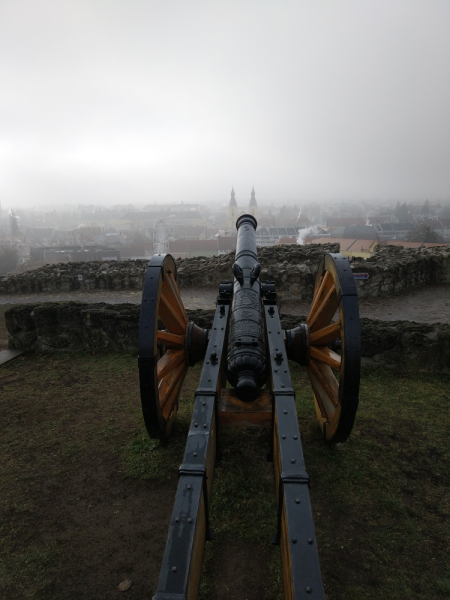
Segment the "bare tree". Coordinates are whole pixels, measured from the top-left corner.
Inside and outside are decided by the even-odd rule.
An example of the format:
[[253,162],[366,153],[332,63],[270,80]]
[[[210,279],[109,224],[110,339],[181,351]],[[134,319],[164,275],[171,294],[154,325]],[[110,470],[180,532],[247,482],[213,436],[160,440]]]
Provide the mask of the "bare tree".
[[431,243],[437,243],[442,241],[442,237],[433,229],[428,225],[424,223],[417,223],[418,230],[413,230],[409,232],[407,238],[409,241]]

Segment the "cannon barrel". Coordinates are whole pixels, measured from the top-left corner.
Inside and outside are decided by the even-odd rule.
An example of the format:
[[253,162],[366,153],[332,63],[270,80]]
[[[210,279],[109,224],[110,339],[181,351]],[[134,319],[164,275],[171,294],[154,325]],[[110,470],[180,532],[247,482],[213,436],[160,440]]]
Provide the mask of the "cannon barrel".
[[234,282],[234,290],[228,343],[227,364],[227,378],[231,385],[235,388],[237,397],[242,401],[253,402],[258,396],[260,387],[266,382],[268,374],[268,364],[264,330],[264,320],[261,302],[261,295],[259,275],[261,268],[257,258],[256,239],[255,233],[257,225],[256,219],[251,215],[246,214],[239,217],[236,223],[238,232],[235,262],[233,266]]

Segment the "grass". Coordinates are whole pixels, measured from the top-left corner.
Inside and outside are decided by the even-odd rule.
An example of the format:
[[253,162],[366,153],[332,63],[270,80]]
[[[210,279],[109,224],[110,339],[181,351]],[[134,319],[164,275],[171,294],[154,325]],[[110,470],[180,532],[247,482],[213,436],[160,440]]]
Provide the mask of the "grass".
[[[306,464],[311,480],[311,496],[327,600],[441,599],[450,597],[450,502],[448,420],[450,397],[449,376],[419,374],[404,379],[384,370],[363,373],[360,408],[352,435],[346,443],[328,448],[320,437],[314,411],[311,388],[304,371],[291,364]],[[18,358],[0,369],[2,435],[0,441],[1,512],[5,515],[0,529],[0,589],[6,598],[57,598],[52,587],[65,577],[63,564],[75,538],[46,527],[47,514],[36,514],[37,499],[56,497],[88,469],[91,477],[99,473],[144,486],[145,495],[150,493],[147,484],[167,485],[166,503],[172,506],[178,468],[181,464],[200,367],[190,370],[180,397],[180,409],[169,443],[163,444],[148,438],[142,422],[138,393],[136,358],[124,355],[92,356],[81,354]],[[272,464],[265,462],[269,444],[268,430],[222,430],[221,435],[222,459],[216,467],[211,513],[216,541],[206,546],[201,598],[215,598],[214,583],[220,572],[220,544],[246,544],[251,548],[267,548],[262,561],[267,583],[266,600],[282,600],[280,550],[271,547],[268,540],[276,525]],[[92,598],[101,597],[78,590],[64,597]],[[33,527],[44,529],[39,537]]]

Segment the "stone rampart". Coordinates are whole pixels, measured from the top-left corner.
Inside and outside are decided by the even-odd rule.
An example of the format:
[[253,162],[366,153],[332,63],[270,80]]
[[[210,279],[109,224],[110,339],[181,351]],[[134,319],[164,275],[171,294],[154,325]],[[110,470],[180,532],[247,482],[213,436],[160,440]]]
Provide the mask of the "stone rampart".
[[[117,305],[72,303],[62,304],[19,304],[5,312],[6,325],[10,334],[9,345],[11,349],[22,349],[41,352],[76,351],[86,351],[97,353],[108,351],[137,351],[140,306],[132,304]],[[401,321],[386,322],[361,318],[363,365],[374,367],[384,365],[405,373],[418,370],[450,373],[450,325],[437,323],[432,324]],[[215,310],[188,311],[188,317],[201,327],[210,328]],[[282,314],[282,325],[286,330],[295,327],[305,318]]]
[[[427,284],[450,283],[450,246],[419,249],[407,249],[391,246],[379,246],[374,256],[366,260],[359,259],[352,262],[353,271],[368,273],[369,279],[357,282],[359,295],[365,297],[393,296]],[[0,279],[0,294],[23,294],[84,290],[142,290],[148,260],[127,261],[76,263],[49,265],[39,269]],[[339,250],[337,244],[319,245],[284,245],[261,248],[257,251],[262,266],[261,278],[275,281],[280,300],[306,302],[312,299],[315,277],[319,260],[324,252],[335,252]],[[179,287],[217,287],[221,280],[231,279],[231,268],[234,261],[234,253],[209,258],[197,257],[177,261]]]

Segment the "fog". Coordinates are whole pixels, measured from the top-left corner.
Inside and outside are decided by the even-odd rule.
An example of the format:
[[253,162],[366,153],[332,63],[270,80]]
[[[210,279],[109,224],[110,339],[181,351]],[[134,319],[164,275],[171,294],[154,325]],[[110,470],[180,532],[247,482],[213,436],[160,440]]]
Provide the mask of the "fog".
[[226,203],[233,185],[238,199],[247,199],[255,185],[259,204],[341,200],[449,200],[450,191],[450,2],[432,0],[248,1],[81,1],[5,0],[0,3],[0,200],[3,207],[38,207],[42,205],[185,202]]

